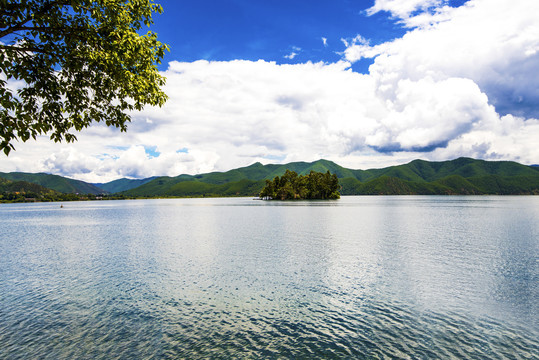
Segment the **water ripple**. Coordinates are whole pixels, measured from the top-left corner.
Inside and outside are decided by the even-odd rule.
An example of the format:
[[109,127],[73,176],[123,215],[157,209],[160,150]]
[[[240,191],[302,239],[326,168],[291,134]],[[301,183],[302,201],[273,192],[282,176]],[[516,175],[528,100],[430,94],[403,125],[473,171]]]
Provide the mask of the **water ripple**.
[[103,205],[72,204],[62,212],[40,204],[35,209],[25,204],[0,209],[0,236],[0,359],[219,359],[242,358],[252,359],[315,358],[342,359],[539,359],[537,306],[538,290],[537,236],[539,229],[537,217],[517,214],[539,214],[537,198],[489,204],[490,200],[480,197],[464,202],[452,199],[345,199],[330,206],[305,203],[285,206],[244,204],[244,200],[216,200],[202,206],[201,200],[181,201],[120,202]]

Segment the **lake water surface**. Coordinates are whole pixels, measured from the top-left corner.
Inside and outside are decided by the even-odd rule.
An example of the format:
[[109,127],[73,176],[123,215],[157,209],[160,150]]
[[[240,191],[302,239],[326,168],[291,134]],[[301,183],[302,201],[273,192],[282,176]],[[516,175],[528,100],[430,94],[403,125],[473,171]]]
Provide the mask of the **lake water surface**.
[[0,205],[0,359],[40,359],[295,358],[394,358],[539,359],[538,283],[539,277],[539,197],[379,196],[375,197],[347,197],[334,201],[265,202],[245,198],[108,201],[57,203]]

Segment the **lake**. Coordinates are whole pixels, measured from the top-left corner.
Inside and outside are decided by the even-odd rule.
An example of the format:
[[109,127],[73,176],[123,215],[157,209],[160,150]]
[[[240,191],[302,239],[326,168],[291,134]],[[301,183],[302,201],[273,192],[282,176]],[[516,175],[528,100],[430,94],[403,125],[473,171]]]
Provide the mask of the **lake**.
[[539,355],[538,287],[539,197],[519,196],[359,196],[330,201],[265,202],[246,198],[72,202],[60,203],[0,204],[0,359],[40,359],[307,358],[396,358],[537,359]]

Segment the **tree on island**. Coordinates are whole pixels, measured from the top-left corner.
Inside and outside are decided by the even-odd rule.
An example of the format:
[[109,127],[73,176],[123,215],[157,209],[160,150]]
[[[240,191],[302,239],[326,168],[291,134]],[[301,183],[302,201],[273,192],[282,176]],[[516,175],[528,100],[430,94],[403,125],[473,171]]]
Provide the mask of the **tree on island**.
[[266,180],[266,185],[259,194],[260,199],[277,200],[306,199],[336,199],[340,198],[339,191],[340,187],[336,173],[332,175],[329,171],[323,173],[312,171],[305,176],[299,175],[295,172],[287,169],[282,177],[276,177],[272,180]]
[[162,13],[162,7],[151,0],[0,0],[0,149],[7,155],[14,147],[13,142],[19,140],[23,142],[42,134],[50,133],[50,140],[72,142],[77,139],[71,130],[79,131],[95,122],[103,122],[108,126],[114,126],[125,132],[130,118],[129,111],[140,110],[146,105],[163,105],[168,98],[161,89],[165,81],[156,68],[169,47],[157,40],[157,35],[150,31],[141,36],[143,25],[148,26],[153,23],[152,13]]

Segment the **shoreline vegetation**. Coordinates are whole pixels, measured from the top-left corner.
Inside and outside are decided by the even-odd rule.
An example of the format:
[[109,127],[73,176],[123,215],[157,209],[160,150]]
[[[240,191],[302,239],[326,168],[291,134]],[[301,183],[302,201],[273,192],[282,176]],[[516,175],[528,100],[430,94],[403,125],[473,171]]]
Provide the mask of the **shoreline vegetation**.
[[[337,191],[341,196],[352,195],[539,195],[539,166],[530,166],[508,161],[487,161],[468,158],[459,158],[453,160],[438,162],[415,160],[406,164],[377,169],[361,170],[348,169],[328,160],[319,160],[311,163],[303,162],[264,165],[260,163],[224,172],[216,172],[194,175],[185,174],[174,177],[165,176],[142,179],[120,179],[105,183],[94,184],[45,173],[0,173],[0,203],[103,200],[168,198],[185,198],[248,197],[279,200],[286,199],[325,199],[334,198]],[[321,187],[315,190],[317,181]],[[322,179],[327,184],[322,186]]]
[[311,170],[309,174],[305,175],[298,175],[295,171],[291,171],[287,169],[282,177],[277,176],[271,181],[266,179],[266,185],[259,194],[259,198],[265,200],[295,200],[318,199],[324,200],[333,199],[340,199],[339,189],[340,189],[339,181],[336,174],[331,174],[329,170],[325,173],[316,172]]
[[[137,196],[111,195],[105,194],[101,196],[96,196],[93,194],[63,194],[64,196],[51,198],[46,196],[42,197],[31,197],[31,194],[19,194],[20,196],[6,196],[0,193],[0,204],[21,203],[43,203],[56,202],[60,203],[64,202],[93,201],[128,200],[172,199],[202,199],[231,198],[248,197],[254,200],[271,201],[280,200],[278,201],[299,200],[320,200],[315,198],[305,199],[295,198],[297,199],[265,199],[255,195],[251,196],[243,195],[228,195],[210,194],[186,196]],[[328,198],[327,200],[337,200],[344,196],[408,196],[498,196],[532,196],[539,195],[539,193],[522,193],[520,194],[431,194],[346,194],[332,199]]]

